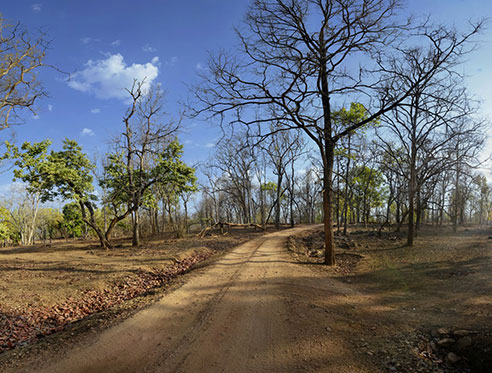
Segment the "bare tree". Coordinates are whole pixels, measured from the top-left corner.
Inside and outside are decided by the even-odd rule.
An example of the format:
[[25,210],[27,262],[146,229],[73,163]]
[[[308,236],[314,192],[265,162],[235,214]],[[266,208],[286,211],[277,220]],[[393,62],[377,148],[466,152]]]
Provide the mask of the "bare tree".
[[[452,31],[445,33],[422,32],[408,29],[409,22],[401,22],[397,16],[401,8],[399,0],[255,0],[247,14],[245,31],[238,31],[241,53],[233,56],[221,53],[211,58],[208,71],[203,76],[203,83],[195,88],[196,97],[202,105],[194,114],[211,113],[232,124],[241,123],[246,125],[276,122],[283,123],[279,130],[302,129],[317,146],[323,166],[323,187],[325,239],[325,263],[331,265],[335,263],[332,223],[332,180],[335,146],[339,140],[397,106],[410,95],[416,85],[424,85],[444,61],[461,53],[467,40],[480,29],[480,24],[473,27],[471,33],[461,36]],[[429,57],[429,64],[423,66],[419,80],[409,87],[398,83],[397,57],[401,50],[411,48],[395,42],[404,30],[406,39],[418,32],[419,43],[430,43],[433,48]],[[336,129],[332,119],[332,107],[337,97],[359,94],[369,98],[374,97],[374,89],[384,94],[379,101],[366,100],[367,117],[342,129]],[[389,81],[402,89],[390,91],[386,89]],[[364,66],[375,67],[369,70],[362,66],[354,68],[355,61],[363,61]],[[391,46],[395,46],[391,53],[382,53]],[[267,129],[263,136],[271,134]],[[260,110],[261,115],[252,115]]]
[[179,155],[180,150],[176,146],[172,148],[173,138],[180,124],[163,120],[162,99],[161,93],[158,87],[148,87],[144,81],[139,82],[135,81],[128,91],[132,103],[123,117],[124,131],[115,141],[115,150],[109,157],[106,168],[106,178],[101,185],[111,190],[107,195],[108,200],[114,207],[115,216],[111,221],[106,232],[107,239],[116,224],[131,214],[132,216],[133,235],[132,246],[138,246],[140,241],[139,226],[140,220],[139,209],[142,205],[145,193],[149,191],[150,187],[167,179],[167,173],[172,171],[163,162],[167,159],[176,159]]
[[37,75],[41,67],[44,66],[44,59],[48,45],[48,41],[45,34],[41,33],[35,38],[23,27],[18,23],[13,25],[8,23],[0,13],[0,129],[4,129],[15,123],[19,118],[20,110],[27,109],[35,113],[33,108],[35,103],[39,97],[46,96],[44,89],[37,79]]
[[288,167],[293,165],[295,161],[302,153],[304,144],[301,135],[298,131],[292,133],[283,131],[275,132],[272,126],[272,134],[266,143],[262,144],[262,148],[266,155],[269,162],[273,169],[273,173],[277,177],[276,184],[276,199],[274,203],[275,209],[275,225],[278,230],[280,228],[281,200],[288,187],[284,187],[284,181],[287,181]]
[[[247,224],[252,222],[253,218],[253,186],[252,177],[255,170],[256,149],[249,142],[247,135],[243,132],[231,134],[231,137],[225,138],[217,145],[215,153],[215,162],[207,166],[213,168],[219,171],[219,177],[214,183],[218,190],[228,195],[234,201],[234,205],[238,207],[240,212],[240,222]],[[223,214],[220,214],[223,218]]]
[[[476,110],[463,87],[462,78],[454,71],[459,55],[452,55],[437,66],[429,76],[427,66],[433,66],[436,57],[434,46],[427,48],[417,47],[403,51],[404,58],[394,64],[394,69],[398,72],[396,90],[412,88],[408,95],[398,106],[383,114],[382,132],[387,129],[386,136],[379,136],[379,140],[385,147],[387,154],[402,167],[401,174],[406,176],[408,181],[408,228],[407,245],[412,246],[415,234],[415,215],[419,221],[421,211],[425,204],[422,193],[423,186],[450,165],[446,149],[455,138],[475,137],[483,131],[482,126],[470,118]],[[443,29],[430,31],[424,28],[423,33],[439,45],[446,42],[448,31]],[[404,152],[399,152],[402,147]]]

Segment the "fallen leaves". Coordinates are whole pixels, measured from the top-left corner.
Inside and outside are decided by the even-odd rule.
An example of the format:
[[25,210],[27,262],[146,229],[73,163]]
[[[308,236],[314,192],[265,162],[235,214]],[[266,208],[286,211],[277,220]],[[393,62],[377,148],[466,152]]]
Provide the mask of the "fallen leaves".
[[81,299],[75,300],[68,297],[63,303],[50,307],[42,307],[22,309],[4,309],[0,304],[0,353],[16,346],[29,343],[61,330],[67,325],[94,313],[108,309],[127,300],[144,295],[153,289],[163,286],[173,279],[191,270],[194,265],[209,258],[215,252],[209,250],[202,252],[197,252],[180,260],[176,260],[173,264],[161,270],[148,271],[140,270],[135,274],[117,282],[108,288],[101,290],[85,290]]

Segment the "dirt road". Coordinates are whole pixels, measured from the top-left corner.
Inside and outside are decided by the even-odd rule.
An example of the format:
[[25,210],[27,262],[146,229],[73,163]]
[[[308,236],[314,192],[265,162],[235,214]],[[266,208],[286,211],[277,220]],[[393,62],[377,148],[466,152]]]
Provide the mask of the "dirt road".
[[353,347],[343,337],[351,327],[341,318],[352,290],[339,282],[322,276],[304,265],[293,263],[285,249],[286,237],[307,228],[300,227],[263,236],[238,247],[210,267],[198,271],[187,283],[152,306],[118,325],[105,331],[84,346],[70,349],[62,356],[58,356],[44,366],[36,368],[32,371],[53,372],[299,372],[308,371],[347,372],[378,371],[369,361],[354,355]]

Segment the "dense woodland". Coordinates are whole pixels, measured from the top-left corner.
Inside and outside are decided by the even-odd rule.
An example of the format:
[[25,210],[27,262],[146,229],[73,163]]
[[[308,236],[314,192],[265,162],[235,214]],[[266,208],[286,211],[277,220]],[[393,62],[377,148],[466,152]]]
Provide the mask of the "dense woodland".
[[[193,99],[187,106],[187,115],[175,122],[165,115],[161,90],[137,79],[127,90],[130,104],[122,116],[121,134],[111,140],[110,150],[93,161],[75,141],[67,139],[61,149],[54,149],[49,140],[38,143],[7,143],[2,157],[4,169],[12,168],[16,187],[0,204],[0,237],[7,244],[28,244],[61,238],[96,237],[104,248],[112,248],[113,238],[131,235],[134,246],[141,244],[141,237],[170,232],[178,237],[223,222],[261,225],[325,224],[327,264],[334,264],[333,231],[345,234],[351,225],[362,224],[379,229],[406,230],[410,246],[422,224],[457,226],[468,224],[488,224],[492,219],[492,187],[480,170],[489,166],[482,154],[488,122],[480,117],[479,103],[466,89],[466,79],[460,72],[466,55],[477,46],[474,39],[483,26],[482,22],[472,23],[467,31],[423,21],[402,18],[401,2],[392,0],[344,1],[297,0],[293,1],[253,1],[244,25],[238,32],[239,55],[213,54],[197,85],[192,88]],[[2,23],[0,78],[0,114],[4,129],[43,96],[42,87],[34,84],[37,69],[42,65],[47,46],[45,35],[30,40],[28,31]],[[181,159],[183,148],[179,141],[181,123],[191,117],[221,124],[223,134],[209,160],[197,165],[186,165]]]

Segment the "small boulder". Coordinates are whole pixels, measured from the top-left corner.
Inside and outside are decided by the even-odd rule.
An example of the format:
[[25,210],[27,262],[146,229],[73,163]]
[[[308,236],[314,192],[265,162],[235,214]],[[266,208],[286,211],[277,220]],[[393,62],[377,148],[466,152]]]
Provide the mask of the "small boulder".
[[440,340],[439,340],[437,344],[444,347],[449,346],[455,343],[455,340],[451,338],[444,338]]
[[457,337],[461,337],[468,336],[470,333],[470,331],[461,329],[459,330],[457,330],[453,332],[453,335]]
[[437,333],[440,335],[448,335],[449,333],[449,331],[447,329],[443,328],[439,328],[438,330],[437,328]]

